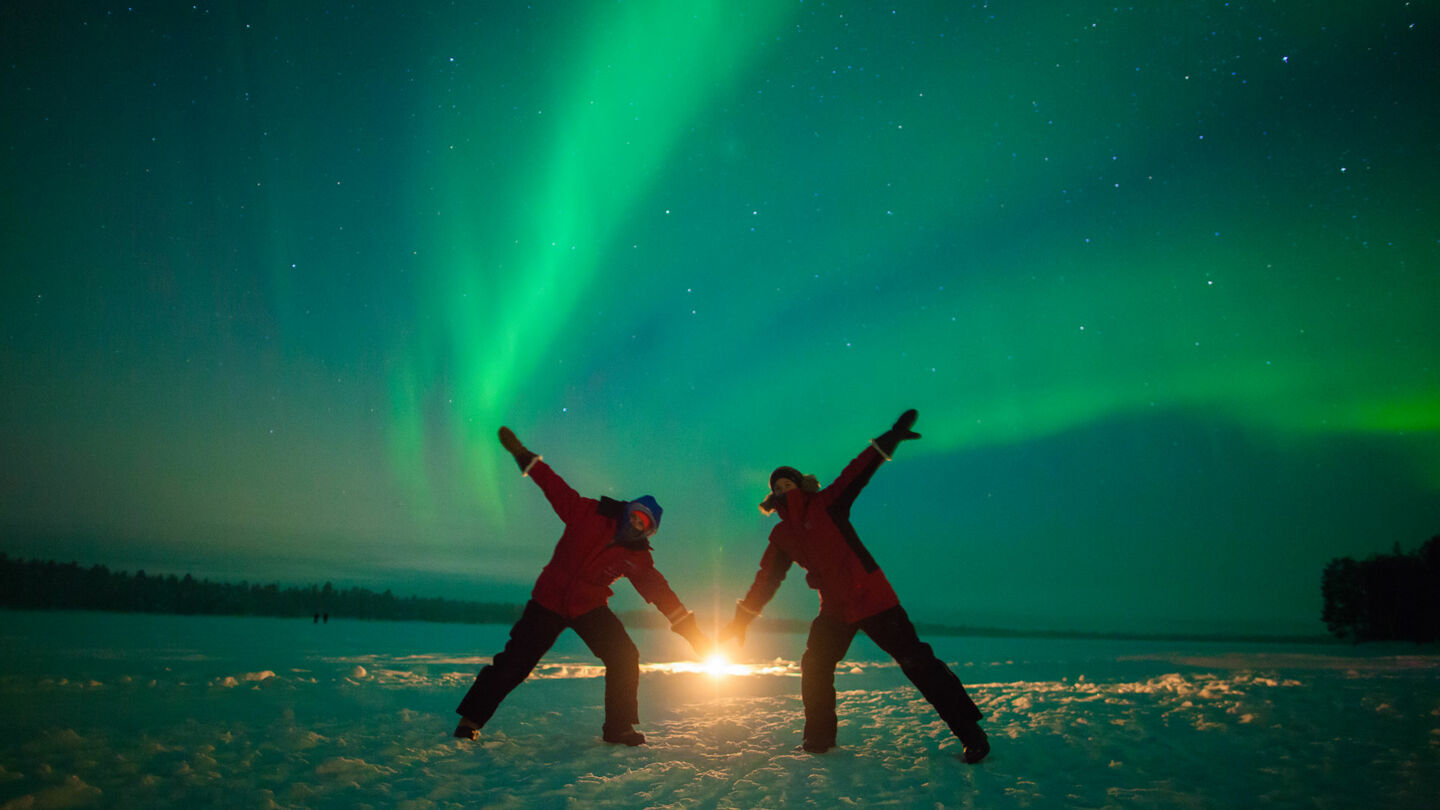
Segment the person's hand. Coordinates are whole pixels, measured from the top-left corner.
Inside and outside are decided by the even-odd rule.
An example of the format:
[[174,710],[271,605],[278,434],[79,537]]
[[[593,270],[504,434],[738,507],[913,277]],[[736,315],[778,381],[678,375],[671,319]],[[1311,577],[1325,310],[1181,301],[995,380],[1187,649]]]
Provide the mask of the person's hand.
[[512,430],[507,427],[502,426],[499,430],[498,436],[503,448],[512,454],[522,472],[526,471],[531,463],[538,456],[530,451],[521,443]]
[[695,635],[687,638],[697,657],[703,661],[707,659],[715,652],[716,644],[700,630]]
[[909,409],[900,416],[891,428],[891,432],[895,433],[900,440],[909,440],[921,438],[920,434],[913,432],[912,427],[918,418],[918,411],[915,409]]
[[877,450],[888,459],[892,456],[900,441],[919,439],[920,435],[911,429],[918,417],[918,411],[913,408],[903,413],[896,421],[889,430],[874,439],[873,442]]
[[737,646],[743,646],[748,626],[757,615],[745,609],[741,603],[737,602],[734,617],[720,631],[718,635],[718,642],[723,643],[732,639],[736,641]]
[[687,640],[699,658],[704,659],[713,651],[714,645],[700,628],[694,613],[691,613],[672,626],[672,630]]
[[718,635],[718,641],[722,643],[734,639],[738,647],[743,645],[747,628],[745,623],[740,621],[732,620],[722,627]]

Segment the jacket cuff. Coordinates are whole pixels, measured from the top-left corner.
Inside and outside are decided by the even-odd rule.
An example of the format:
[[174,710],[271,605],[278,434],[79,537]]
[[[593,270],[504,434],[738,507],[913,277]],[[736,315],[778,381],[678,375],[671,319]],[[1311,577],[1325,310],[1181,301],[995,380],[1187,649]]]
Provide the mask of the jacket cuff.
[[870,445],[876,449],[877,453],[886,461],[891,461],[892,457],[884,452],[880,447],[875,439],[870,439]]
[[524,468],[522,471],[522,477],[527,477],[534,466],[544,458],[542,456],[537,454],[531,460]]
[[743,600],[737,600],[736,604],[738,609],[753,618],[757,617],[762,614],[760,611],[752,609],[745,605]]
[[696,615],[682,606],[665,615],[670,622],[672,630],[681,623]]

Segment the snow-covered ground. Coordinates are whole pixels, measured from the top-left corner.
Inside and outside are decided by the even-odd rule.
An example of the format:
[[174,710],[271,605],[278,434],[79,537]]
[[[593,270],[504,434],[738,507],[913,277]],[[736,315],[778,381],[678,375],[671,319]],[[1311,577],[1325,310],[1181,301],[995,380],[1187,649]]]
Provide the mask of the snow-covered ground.
[[0,808],[119,807],[638,807],[1246,807],[1433,807],[1440,792],[1440,656],[1405,647],[1386,648],[930,637],[985,711],[994,753],[979,767],[958,761],[959,746],[895,666],[862,637],[840,668],[840,749],[819,757],[797,750],[802,724],[797,666],[802,635],[753,635],[740,663],[757,669],[722,675],[691,671],[683,642],[665,632],[633,632],[647,666],[641,680],[641,726],[650,744],[633,750],[599,742],[602,688],[597,669],[577,638],[567,633],[539,671],[504,704],[478,743],[452,740],[453,709],[481,664],[502,647],[508,627],[390,623],[0,611]]

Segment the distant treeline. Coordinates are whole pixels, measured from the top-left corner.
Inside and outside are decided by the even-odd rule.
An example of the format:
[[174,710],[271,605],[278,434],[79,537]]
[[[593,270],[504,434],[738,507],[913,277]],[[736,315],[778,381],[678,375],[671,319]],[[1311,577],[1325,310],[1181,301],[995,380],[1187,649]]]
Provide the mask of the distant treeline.
[[1332,634],[1339,638],[1359,642],[1389,640],[1424,642],[1440,641],[1440,535],[1436,535],[1411,554],[1402,552],[1397,542],[1392,554],[1375,554],[1362,561],[1347,557],[1331,559],[1322,574],[1323,619]]
[[[283,588],[277,584],[219,583],[193,577],[112,571],[105,566],[10,558],[0,551],[0,608],[291,617],[443,622],[477,624],[511,624],[520,617],[524,605],[474,602],[412,596],[396,597],[389,589],[380,594],[363,588],[335,589],[331,583]],[[1023,630],[916,622],[921,635],[1102,639],[1287,642],[1312,642],[1324,640],[1323,636],[1202,633],[1165,633],[1095,632],[1064,630]],[[810,620],[765,616],[757,620],[752,630],[763,633],[806,633]],[[625,625],[636,628],[665,629],[669,623],[656,611],[648,608],[618,612]],[[1327,567],[1326,622],[1330,622],[1330,571]],[[1440,545],[1438,537],[1425,546],[1433,559]],[[1337,559],[1331,567],[1347,561],[1352,567],[1371,564]],[[1331,622],[1331,631],[1345,637]],[[1356,634],[1361,641],[1373,638]]]
[[309,618],[321,613],[330,618],[345,618],[476,623],[510,623],[519,618],[522,606],[449,600],[441,598],[396,597],[389,589],[380,594],[363,588],[336,589],[330,584],[281,588],[278,584],[222,583],[194,579],[191,575],[147,575],[143,570],[133,573],[111,570],[101,564],[85,568],[76,563],[13,559],[0,551],[0,607],[28,609],[57,609],[186,614],[218,614]]

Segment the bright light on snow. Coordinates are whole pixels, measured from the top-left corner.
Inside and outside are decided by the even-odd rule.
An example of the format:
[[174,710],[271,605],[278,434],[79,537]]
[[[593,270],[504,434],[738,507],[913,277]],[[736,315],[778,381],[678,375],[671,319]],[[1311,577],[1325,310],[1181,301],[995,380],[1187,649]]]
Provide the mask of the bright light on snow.
[[[732,662],[724,653],[716,652],[702,661],[681,661],[641,664],[641,672],[652,672],[704,674],[716,678],[731,676],[781,675],[799,675],[798,662],[778,658],[767,663],[749,664]],[[603,675],[603,669],[597,667],[593,676]],[[574,668],[568,668],[567,676],[575,677]],[[539,677],[546,677],[549,672],[541,672]],[[543,664],[537,670],[545,668]]]
[[740,665],[732,665],[727,657],[722,653],[716,652],[709,656],[703,663],[702,667],[705,672],[713,677],[718,677],[730,674],[749,674],[747,673],[730,673],[732,667],[739,668]]

